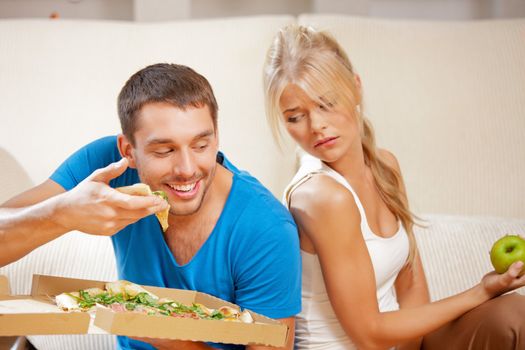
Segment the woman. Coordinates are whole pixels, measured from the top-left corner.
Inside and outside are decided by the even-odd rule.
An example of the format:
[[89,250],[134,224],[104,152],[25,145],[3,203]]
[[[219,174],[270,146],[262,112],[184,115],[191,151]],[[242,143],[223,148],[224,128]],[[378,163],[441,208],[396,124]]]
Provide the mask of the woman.
[[[464,292],[438,302],[430,303],[428,289],[413,233],[414,217],[410,211],[398,163],[394,155],[376,147],[372,127],[362,113],[361,83],[345,53],[335,40],[325,33],[301,26],[290,26],[280,31],[269,50],[264,71],[264,77],[268,116],[274,133],[278,139],[280,122],[300,147],[310,155],[287,188],[286,201],[299,229],[303,262],[303,312],[297,317],[296,344],[297,349],[382,349],[396,346],[401,349],[451,349],[484,348],[497,340],[496,349],[525,347],[524,320],[512,321],[512,316],[497,317],[508,307],[517,315],[525,315],[525,298],[516,294],[494,298],[525,284],[525,276],[517,277],[523,266],[522,262],[514,263],[505,274],[498,275],[493,272],[485,275],[479,284]],[[488,313],[493,321],[480,325],[478,320],[487,319]]]

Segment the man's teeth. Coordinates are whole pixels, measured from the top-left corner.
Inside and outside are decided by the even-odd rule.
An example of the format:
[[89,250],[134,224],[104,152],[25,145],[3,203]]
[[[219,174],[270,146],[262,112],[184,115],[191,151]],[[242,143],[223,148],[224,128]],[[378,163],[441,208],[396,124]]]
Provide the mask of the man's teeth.
[[172,188],[177,191],[186,192],[192,191],[195,187],[196,183],[191,183],[193,184],[179,185],[168,185]]

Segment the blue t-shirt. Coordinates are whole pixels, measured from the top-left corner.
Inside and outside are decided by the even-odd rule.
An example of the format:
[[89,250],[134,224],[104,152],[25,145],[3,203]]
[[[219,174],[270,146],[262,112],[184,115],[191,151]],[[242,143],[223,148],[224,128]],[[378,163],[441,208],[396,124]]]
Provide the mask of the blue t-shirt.
[[[193,290],[210,294],[271,318],[291,317],[301,311],[301,264],[297,230],[292,217],[276,198],[251,175],[234,167],[220,152],[217,161],[233,173],[232,187],[220,217],[207,240],[187,264],[179,265],[168,247],[156,217],[152,215],[128,226],[111,237],[116,257],[119,278],[144,285]],[[95,141],[82,148],[65,161],[50,178],[69,191],[94,171],[121,159],[115,136],[110,136]],[[140,182],[136,169],[128,168],[123,174],[110,182],[111,187],[125,186]],[[123,337],[117,337],[121,349],[153,349],[148,344]],[[212,344],[223,349],[241,349],[244,347],[222,344]]]

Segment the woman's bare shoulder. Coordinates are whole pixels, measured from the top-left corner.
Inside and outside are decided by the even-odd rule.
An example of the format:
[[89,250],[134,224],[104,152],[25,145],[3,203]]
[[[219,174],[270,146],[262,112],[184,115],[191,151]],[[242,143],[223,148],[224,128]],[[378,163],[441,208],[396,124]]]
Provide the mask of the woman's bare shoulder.
[[[292,194],[290,210],[301,234],[310,242],[311,250],[315,251],[319,256],[333,255],[337,251],[344,251],[340,258],[345,259],[349,250],[341,250],[333,246],[335,244],[356,247],[355,242],[363,239],[360,229],[361,217],[355,200],[351,192],[344,186],[326,174],[316,174],[298,187]],[[365,251],[367,246],[360,245]]]
[[336,213],[343,212],[358,211],[353,195],[341,184],[331,177],[325,174],[316,174],[296,188],[291,195],[290,209],[293,213],[294,211],[307,212],[315,212],[322,216],[325,213]]

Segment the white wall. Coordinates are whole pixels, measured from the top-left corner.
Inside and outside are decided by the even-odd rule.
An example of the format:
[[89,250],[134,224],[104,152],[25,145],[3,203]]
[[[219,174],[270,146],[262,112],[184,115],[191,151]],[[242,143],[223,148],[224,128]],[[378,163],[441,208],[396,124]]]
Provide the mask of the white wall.
[[133,7],[132,9],[133,0],[0,0],[0,18],[48,18],[51,14],[55,12],[59,14],[61,18],[88,19],[133,20]]
[[222,17],[229,16],[259,15],[270,14],[283,14],[298,15],[305,12],[310,12],[312,0],[249,0],[190,0],[192,3],[192,17],[197,18]]
[[525,17],[525,0],[354,0],[350,1],[344,0],[313,0],[312,8],[311,12],[318,13],[336,13],[351,14],[374,17],[393,18],[431,19],[438,20],[464,20],[498,18],[508,18]]
[[525,17],[525,0],[95,0],[94,0],[0,0],[0,18],[17,18],[30,17],[47,18],[55,11],[63,18],[108,19],[113,20],[164,21],[185,19],[272,14],[331,13],[376,17],[448,20],[460,20]]
[[139,22],[158,21],[165,21],[191,18],[192,0],[130,0],[132,3],[134,16],[134,20]]

